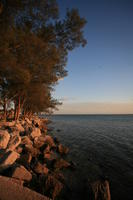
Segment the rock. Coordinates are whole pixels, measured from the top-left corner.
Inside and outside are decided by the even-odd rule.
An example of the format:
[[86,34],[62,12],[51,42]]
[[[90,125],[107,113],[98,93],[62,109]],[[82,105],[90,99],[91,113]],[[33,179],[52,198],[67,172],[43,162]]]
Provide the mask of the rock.
[[109,182],[106,180],[99,180],[97,181],[96,181],[92,183],[89,184],[89,194],[88,194],[90,199],[99,200],[111,200],[111,198],[109,186]]
[[20,156],[17,152],[13,151],[9,151],[4,154],[3,155],[0,159],[0,171],[1,171],[8,168],[9,167],[13,164],[14,164],[14,163]]
[[39,162],[38,161],[36,165],[35,165],[33,170],[38,174],[43,174],[47,175],[49,171],[49,169],[45,166],[47,165],[43,165]]
[[48,135],[47,134],[44,138],[44,142],[46,143],[51,147],[56,147],[56,146],[52,137]]
[[52,199],[55,200],[55,199],[60,193],[63,188],[63,184],[52,175],[49,175],[45,183],[45,188],[47,192],[48,190],[49,194],[51,194]]
[[39,118],[34,118],[32,121],[32,122],[36,127],[40,127],[41,123],[41,119]]
[[32,175],[31,174],[24,166],[20,165],[21,166],[18,166],[13,169],[12,176],[14,178],[26,181],[30,181],[32,179]]
[[48,145],[46,145],[44,151],[43,150],[44,155],[45,153],[49,153],[50,151],[50,146]]
[[68,153],[69,149],[66,147],[65,147],[61,144],[59,144],[58,147],[58,152],[62,155],[64,155]]
[[15,121],[10,121],[12,122],[4,122],[3,124],[4,126],[8,126],[11,127],[15,125]]
[[16,149],[16,152],[20,154],[21,154],[23,150],[22,146],[18,146]]
[[21,139],[21,143],[27,145],[33,145],[33,143],[29,138],[28,136],[22,136]]
[[25,121],[29,124],[31,125],[33,123],[27,118],[25,118]]
[[37,137],[41,136],[41,132],[39,128],[34,128],[31,133],[31,137],[34,139],[36,137]]
[[49,159],[50,161],[51,157],[51,154],[49,153],[45,153],[44,156],[45,159]]
[[0,130],[0,149],[5,149],[7,147],[10,137],[9,133],[5,130]]
[[40,138],[42,138],[42,136],[40,137],[35,137],[34,140],[34,147],[38,148],[42,148],[40,147],[44,146],[44,141]]
[[35,157],[40,154],[40,153],[39,149],[36,148],[31,145],[25,145],[25,152],[27,152],[31,154],[33,156],[31,157]]
[[59,159],[57,160],[56,160],[54,164],[54,168],[57,169],[67,168],[71,166],[71,164],[63,159]]
[[21,154],[20,158],[17,160],[17,164],[18,163],[26,167],[27,168],[28,168],[32,159],[32,155],[29,153],[24,153],[26,154]]
[[24,130],[23,126],[19,123],[18,122],[15,126],[19,132],[24,132]]
[[9,178],[1,176],[0,177],[0,200],[10,200],[8,199],[13,200],[51,200],[45,196],[42,195],[25,187],[24,187],[16,182],[16,184],[13,178]]
[[18,135],[13,135],[10,140],[7,147],[9,149],[7,150],[12,150],[12,151],[16,149],[16,148],[21,142],[21,137]]

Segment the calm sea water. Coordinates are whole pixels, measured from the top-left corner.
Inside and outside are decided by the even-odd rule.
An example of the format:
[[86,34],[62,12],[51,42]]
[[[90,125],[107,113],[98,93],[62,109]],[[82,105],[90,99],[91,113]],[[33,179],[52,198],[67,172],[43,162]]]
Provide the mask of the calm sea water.
[[61,142],[70,148],[70,152],[67,160],[72,160],[77,163],[77,169],[73,174],[75,178],[70,174],[69,175],[70,187],[74,188],[70,199],[83,199],[82,196],[83,190],[86,184],[87,179],[88,180],[92,181],[97,179],[102,176],[106,176],[109,180],[112,200],[133,200],[133,115],[55,115],[51,117],[52,122],[49,127],[53,127],[53,134],[58,137]]

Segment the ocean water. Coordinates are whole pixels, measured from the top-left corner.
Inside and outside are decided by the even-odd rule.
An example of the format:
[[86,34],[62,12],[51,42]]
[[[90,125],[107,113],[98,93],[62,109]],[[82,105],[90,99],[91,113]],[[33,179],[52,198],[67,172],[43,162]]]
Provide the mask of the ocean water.
[[49,126],[54,129],[52,132],[54,136],[57,136],[62,143],[70,148],[70,151],[67,159],[74,161],[77,165],[77,170],[71,173],[68,173],[69,181],[70,197],[69,199],[75,200],[86,199],[90,199],[82,196],[87,189],[86,186],[88,181],[93,181],[98,179],[101,177],[106,177],[109,181],[112,200],[133,200],[133,115],[55,115],[51,117],[52,122]]

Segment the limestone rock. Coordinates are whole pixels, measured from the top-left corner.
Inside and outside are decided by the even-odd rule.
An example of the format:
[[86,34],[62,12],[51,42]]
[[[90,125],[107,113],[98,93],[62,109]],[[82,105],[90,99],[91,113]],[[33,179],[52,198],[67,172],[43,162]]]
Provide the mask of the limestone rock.
[[5,130],[0,130],[0,149],[5,149],[7,147],[10,137],[9,133]]
[[18,179],[26,181],[30,181],[32,179],[32,175],[31,174],[24,166],[20,165],[20,166],[15,167],[14,171],[13,169],[12,177]]
[[31,137],[34,139],[36,137],[37,137],[41,136],[41,132],[39,128],[34,128],[31,133]]
[[20,156],[17,152],[13,151],[9,151],[4,154],[3,155],[0,159],[0,171],[1,171],[8,168],[9,167],[13,164],[14,164],[14,163]]
[[21,137],[18,135],[13,135],[10,140],[7,147],[8,149],[14,151],[12,150],[16,150],[15,149],[21,142]]
[[92,183],[89,184],[89,191],[90,189],[89,193],[89,197],[90,199],[99,200],[111,200],[111,198],[109,186],[109,182],[106,180],[99,180],[97,181],[96,181]]

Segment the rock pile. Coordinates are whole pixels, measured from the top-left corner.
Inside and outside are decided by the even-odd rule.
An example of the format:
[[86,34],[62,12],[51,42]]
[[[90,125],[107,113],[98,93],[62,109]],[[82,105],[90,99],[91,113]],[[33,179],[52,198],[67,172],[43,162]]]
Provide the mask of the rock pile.
[[7,122],[0,124],[0,175],[4,176],[9,177],[13,180],[18,183],[22,186],[25,186],[41,194],[45,195],[54,200],[60,193],[64,187],[64,178],[62,172],[62,170],[66,168],[70,168],[71,164],[62,158],[62,155],[68,154],[68,149],[58,142],[56,138],[55,141],[51,136],[47,134],[47,128],[45,119],[35,118],[31,120],[27,118],[18,122],[12,121],[14,122]]

